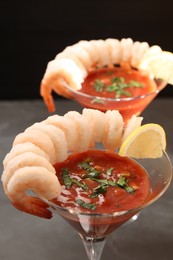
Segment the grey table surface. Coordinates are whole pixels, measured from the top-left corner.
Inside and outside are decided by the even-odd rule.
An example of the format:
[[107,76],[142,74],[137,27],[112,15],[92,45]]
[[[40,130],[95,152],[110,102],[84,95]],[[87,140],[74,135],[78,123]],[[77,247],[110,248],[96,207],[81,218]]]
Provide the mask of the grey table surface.
[[[57,216],[49,220],[42,219],[19,211],[12,206],[3,191],[2,184],[0,184],[0,260],[69,260],[83,260],[87,259],[84,249],[77,232],[70,227],[64,220]],[[160,260],[173,260],[173,185],[172,183],[167,191],[159,200],[142,211],[138,220],[130,224],[123,226],[109,236],[106,243],[101,259],[112,260],[112,259],[125,260],[151,260],[155,259]],[[2,162],[6,154],[11,148],[12,142],[17,134],[23,131],[27,127],[46,118],[50,115],[47,110],[42,100],[37,100],[29,101],[0,101],[0,168],[2,173]],[[167,134],[167,150],[172,162],[173,160],[173,99],[169,98],[159,98],[158,96],[142,114],[144,118],[143,123],[147,123],[152,122],[161,124],[164,127]],[[73,101],[61,99],[56,101],[56,113],[63,115],[70,110],[82,111],[82,107]]]

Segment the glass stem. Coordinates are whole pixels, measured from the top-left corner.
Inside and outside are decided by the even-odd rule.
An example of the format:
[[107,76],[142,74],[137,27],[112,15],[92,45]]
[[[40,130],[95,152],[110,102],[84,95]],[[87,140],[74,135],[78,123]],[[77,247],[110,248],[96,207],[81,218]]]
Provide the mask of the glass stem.
[[105,238],[103,237],[104,238],[99,238],[95,239],[97,238],[84,237],[80,235],[82,239],[82,241],[84,245],[87,255],[89,259],[90,260],[100,260],[101,256],[105,243]]

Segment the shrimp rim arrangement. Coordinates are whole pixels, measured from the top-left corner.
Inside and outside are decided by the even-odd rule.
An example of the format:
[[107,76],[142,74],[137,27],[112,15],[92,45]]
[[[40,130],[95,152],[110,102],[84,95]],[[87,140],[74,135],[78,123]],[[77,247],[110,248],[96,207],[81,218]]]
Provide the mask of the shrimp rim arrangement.
[[[56,115],[50,116],[45,120],[34,124],[26,129],[24,132],[18,134],[14,139],[11,150],[5,157],[3,162],[4,170],[1,178],[5,193],[15,207],[20,210],[34,215],[46,218],[51,218],[52,214],[48,209],[48,205],[38,198],[43,197],[46,199],[50,200],[58,196],[61,192],[61,186],[55,174],[55,170],[53,166],[56,162],[64,161],[68,156],[68,152],[81,152],[89,149],[95,147],[96,143],[101,143],[107,150],[114,150],[118,148],[126,137],[135,129],[140,126],[143,118],[134,116],[133,116],[126,126],[121,115],[118,111],[108,111],[104,113],[98,110],[84,109],[81,114],[75,111],[69,111],[63,116]],[[29,190],[33,190],[38,196],[31,196],[26,193]]]
[[[53,99],[51,92],[54,91],[59,95],[71,99],[75,99],[73,93],[76,97],[84,94],[78,91],[81,89],[81,85],[84,81],[89,72],[96,68],[101,68],[105,66],[112,67],[116,64],[119,64],[121,66],[127,66],[138,70],[139,68],[140,61],[143,57],[153,53],[153,54],[162,52],[162,49],[158,45],[154,45],[150,47],[148,43],[146,42],[133,41],[131,38],[124,38],[120,40],[116,39],[109,38],[105,40],[89,40],[91,41],[82,40],[75,44],[70,46],[66,47],[63,51],[56,55],[55,59],[49,62],[42,80],[40,88],[40,93],[43,98],[46,105],[49,111],[51,112],[55,111],[55,107]],[[149,94],[156,94],[159,90]],[[148,76],[154,78],[153,74]],[[129,98],[124,98],[124,100],[129,100]],[[159,88],[162,89],[165,85]],[[115,98],[114,101],[119,100]]]

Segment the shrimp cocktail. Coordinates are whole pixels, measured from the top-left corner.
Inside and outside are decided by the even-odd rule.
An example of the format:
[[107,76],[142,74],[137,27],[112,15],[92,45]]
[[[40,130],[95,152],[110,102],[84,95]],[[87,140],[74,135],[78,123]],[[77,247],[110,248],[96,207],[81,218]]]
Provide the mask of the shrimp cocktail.
[[13,205],[21,211],[41,217],[49,219],[57,213],[67,221],[80,235],[90,260],[100,260],[106,237],[120,226],[157,199],[165,192],[169,185],[172,177],[172,167],[168,156],[165,151],[166,147],[166,139],[164,130],[159,124],[148,124],[142,125],[142,118],[133,115],[126,123],[118,110],[109,110],[103,113],[99,110],[86,108],[80,113],[71,110],[63,116],[56,115],[50,116],[43,121],[34,124],[15,137],[11,150],[3,160],[4,169],[2,177],[2,181],[5,192]]
[[173,66],[173,54],[162,50],[158,45],[149,46],[147,42],[134,41],[130,38],[118,40],[109,38],[105,40],[93,40],[87,41],[83,40],[71,46],[66,47],[63,51],[56,56],[55,59],[49,62],[41,83],[40,92],[50,112],[55,110],[54,102],[51,93],[53,91],[60,95],[78,101],[84,107],[96,109],[101,111],[114,110],[119,110],[126,122],[130,119],[133,114],[139,115],[166,85],[168,83],[173,84],[173,78],[172,74]]

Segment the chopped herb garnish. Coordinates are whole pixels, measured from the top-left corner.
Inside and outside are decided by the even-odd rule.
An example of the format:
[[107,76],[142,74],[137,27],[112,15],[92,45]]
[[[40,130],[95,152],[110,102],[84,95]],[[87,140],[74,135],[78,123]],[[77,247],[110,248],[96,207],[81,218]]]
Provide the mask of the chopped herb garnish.
[[106,91],[111,92],[119,91],[117,90],[119,89],[118,86],[115,84],[111,84],[113,85],[110,85],[106,87]]
[[86,175],[82,178],[94,178],[98,177],[101,172],[94,168],[95,167],[90,166],[90,165],[89,163],[85,161],[86,162],[79,163],[78,166],[83,169],[87,171]]
[[91,104],[95,103],[104,104],[105,103],[103,99],[98,98],[94,98],[93,100],[92,98]]
[[68,188],[71,186],[72,182],[72,181],[69,175],[69,171],[68,168],[63,168],[62,171],[62,176],[64,183],[67,189]]
[[[89,196],[93,198],[97,196],[106,192],[108,187],[108,186],[117,187],[123,188],[125,190],[129,193],[133,193],[135,190],[135,188],[130,186],[128,186],[128,181],[125,177],[127,176],[127,172],[126,175],[121,174],[118,179],[117,181],[114,181],[107,178],[108,179],[104,179],[98,178],[101,173],[101,172],[96,169],[89,164],[89,162],[86,161],[79,163],[78,166],[79,167],[85,170],[86,170],[87,173],[84,175],[83,179],[88,178],[101,184],[97,187],[93,189],[93,193]],[[78,180],[74,178],[70,178],[68,168],[63,168],[62,171],[62,177],[66,188],[68,188],[73,184],[75,184],[80,187],[84,190],[87,190],[88,188],[87,184],[85,182],[79,181]],[[113,167],[112,167],[108,169],[107,168],[106,174],[108,178],[112,173]],[[129,177],[129,172],[128,175]]]
[[117,183],[113,181],[107,179],[103,179],[91,178],[92,180],[96,181],[105,185],[112,186],[117,186]]
[[113,168],[113,167],[110,168],[106,170],[106,175],[109,176],[112,174]]
[[132,96],[131,95],[131,93],[122,89],[118,90],[116,94],[116,98],[118,98],[122,95],[124,95],[128,97]]
[[132,193],[136,190],[132,187],[127,185],[129,184],[128,183],[127,179],[124,179],[126,178],[121,175],[118,180],[117,183],[117,185],[121,187],[122,188],[124,188],[128,193]]
[[108,185],[110,186],[117,187],[117,183],[113,181],[109,180],[108,181]]
[[136,190],[132,187],[130,186],[126,186],[128,187],[125,187],[125,189],[128,193],[132,193]]
[[87,173],[83,178],[95,178],[99,176],[100,172],[96,170],[94,170],[92,171]]
[[128,87],[132,87],[143,88],[144,87],[143,83],[133,80],[131,80],[128,85],[130,86]]
[[[144,87],[143,83],[133,80],[132,80],[128,83],[126,83],[124,78],[122,77],[113,77],[111,80],[112,84],[105,86],[105,85],[101,80],[97,79],[96,79],[94,84],[93,86],[96,90],[96,91],[100,92],[105,91],[111,92],[115,92],[115,97],[118,98],[122,96],[123,95],[129,97],[131,96],[131,93],[125,89],[133,87],[137,88],[141,88]],[[96,99],[92,100],[92,103],[97,102],[93,100],[95,100]]]
[[104,84],[101,80],[97,79],[96,79],[93,85],[97,92],[101,92],[103,90]]
[[83,190],[87,190],[88,188],[88,186],[83,182],[81,182],[73,178],[71,179],[72,183],[73,183],[82,188]]
[[90,166],[88,162],[85,161],[83,162],[78,163],[78,166],[83,169],[88,170],[86,169],[90,168]]
[[96,209],[96,205],[89,203],[85,203],[83,200],[79,199],[75,202],[78,204],[78,205],[84,208],[94,210]]
[[69,172],[68,168],[63,168],[62,171],[62,177],[66,188],[70,188],[70,187],[72,184],[73,183],[80,187],[84,190],[87,190],[88,188],[88,186],[83,182],[81,182],[73,178],[70,178],[69,173]]
[[92,198],[96,197],[101,194],[105,193],[107,190],[108,185],[104,184],[102,184],[100,185],[94,189],[94,192],[89,196]]
[[108,185],[108,180],[106,179],[101,179],[95,178],[91,178],[92,180],[103,184],[106,185]]
[[126,177],[124,177],[120,175],[120,176],[117,182],[116,182],[118,186],[123,187],[121,188],[125,188],[127,185],[127,180],[124,178]]

